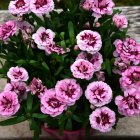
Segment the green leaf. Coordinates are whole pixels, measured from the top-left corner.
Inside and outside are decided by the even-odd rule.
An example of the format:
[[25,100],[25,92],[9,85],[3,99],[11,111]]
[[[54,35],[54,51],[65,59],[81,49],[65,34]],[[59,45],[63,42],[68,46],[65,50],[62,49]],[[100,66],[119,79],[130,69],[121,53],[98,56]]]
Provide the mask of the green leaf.
[[56,76],[60,74],[60,73],[64,68],[64,66],[60,66],[57,70],[54,75]]
[[63,48],[65,49],[66,48],[66,44],[65,41],[61,41],[61,43],[60,43]]
[[66,125],[65,129],[68,130],[72,130],[72,120],[69,118],[66,124]]
[[33,95],[30,94],[32,93],[28,93],[27,98],[27,110],[29,113],[32,109],[33,101]]
[[0,126],[5,126],[17,124],[23,122],[27,120],[25,116],[20,116],[18,117],[14,117],[0,122]]
[[49,116],[43,114],[35,113],[33,114],[32,115],[33,118],[41,119],[45,119]]
[[48,65],[47,65],[45,61],[42,63],[42,66],[48,71],[50,71],[50,69]]
[[70,22],[69,20],[68,25],[68,30],[71,43],[73,46],[75,43],[75,39],[74,26],[71,20]]
[[20,65],[24,64],[27,64],[27,61],[23,59],[18,60],[15,62],[18,64],[22,64]]
[[65,32],[61,32],[60,35],[60,39],[63,40],[64,40],[65,34]]
[[105,61],[105,67],[107,71],[108,75],[111,75],[111,66],[110,61],[111,60],[107,59]]
[[74,115],[73,114],[72,119],[80,123],[82,122],[81,118],[78,116]]

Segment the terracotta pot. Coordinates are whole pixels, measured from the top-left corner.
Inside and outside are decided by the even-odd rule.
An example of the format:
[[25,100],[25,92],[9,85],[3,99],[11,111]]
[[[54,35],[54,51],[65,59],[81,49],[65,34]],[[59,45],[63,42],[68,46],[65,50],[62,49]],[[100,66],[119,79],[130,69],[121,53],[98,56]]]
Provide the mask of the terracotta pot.
[[[60,132],[59,131],[55,129],[56,130],[47,128],[44,126],[43,125],[43,129],[47,134],[49,138],[61,140],[84,140],[85,138],[85,129],[83,129],[72,131],[68,131],[66,129],[62,135],[58,133]],[[90,133],[92,134],[93,133],[93,129],[91,129]]]

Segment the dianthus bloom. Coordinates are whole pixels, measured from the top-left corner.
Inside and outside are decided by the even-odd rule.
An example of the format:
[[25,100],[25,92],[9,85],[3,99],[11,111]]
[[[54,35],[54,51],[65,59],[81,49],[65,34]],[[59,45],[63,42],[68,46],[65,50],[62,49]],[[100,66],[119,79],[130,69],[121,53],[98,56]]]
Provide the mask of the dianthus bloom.
[[97,77],[98,81],[105,81],[105,72],[101,71],[99,71],[95,73],[96,77]]
[[121,58],[118,57],[116,58],[115,59],[114,65],[115,67],[113,70],[114,73],[117,74],[121,75],[123,71],[124,72],[130,65],[131,64],[127,62],[126,64]]
[[9,117],[13,115],[19,110],[20,106],[18,99],[18,97],[16,93],[15,92],[7,91],[3,91],[5,92],[0,93],[0,115]]
[[28,13],[29,13],[30,9],[30,0],[11,0],[9,6],[9,12],[14,15],[22,15]]
[[25,94],[27,90],[27,87],[25,83],[23,82],[14,82],[10,83],[7,83],[5,86],[4,91],[10,91],[14,92],[18,94]]
[[86,98],[88,99],[90,103],[97,107],[100,107],[104,105],[109,103],[111,101],[112,97],[112,91],[110,87],[110,86],[105,83],[101,81],[96,81],[98,82],[93,82],[88,85],[86,90],[85,93]]
[[95,2],[95,0],[83,0],[80,5],[82,8],[88,11],[90,11],[92,7]]
[[115,48],[116,46],[116,52],[115,50],[114,55],[115,57],[119,57],[126,63],[134,62],[133,63],[134,65],[138,65],[136,64],[140,63],[140,45],[136,44],[136,41],[134,39],[130,38],[126,38],[124,41],[119,39],[118,39],[114,42]]
[[122,77],[120,79],[120,83],[121,87],[125,90],[129,88],[135,87],[139,87],[140,85],[140,66],[132,66],[127,69],[122,73]]
[[18,67],[11,67],[8,72],[7,75],[9,79],[13,82],[23,81],[27,81],[29,77],[28,78],[28,73],[24,68],[20,67],[16,66]]
[[47,89],[42,83],[42,81],[38,78],[36,78],[34,77],[29,86],[29,88],[31,92],[33,95],[38,94],[42,95],[41,94],[43,95]]
[[41,109],[42,113],[47,114],[53,117],[55,117],[59,115],[65,110],[67,109],[67,108],[66,104],[58,99],[55,92],[55,89],[49,89],[51,90],[47,90],[43,96],[41,96]]
[[115,124],[116,119],[114,111],[113,111],[107,107],[101,107],[103,108],[98,108],[94,111],[92,113],[89,118],[90,122],[92,128],[100,131],[101,132],[108,132],[112,130],[112,126],[116,125]]
[[87,60],[92,63],[95,70],[95,71],[99,71],[101,68],[101,64],[102,66],[103,60],[102,55],[98,52],[94,54],[89,54],[85,52],[81,52],[76,59],[76,60],[81,59]]
[[76,38],[77,38],[77,44],[79,48],[83,51],[87,51],[89,53],[94,54],[100,50],[102,46],[102,42],[100,34],[97,32],[89,30],[85,30],[83,31],[82,31],[78,34]]
[[71,71],[74,77],[77,78],[89,80],[92,78],[95,71],[93,64],[86,60],[82,59],[79,59],[75,61],[71,66]]
[[65,51],[61,46],[60,46],[53,43],[54,44],[52,44],[45,46],[45,51],[46,55],[49,55],[53,53],[57,53],[59,55],[66,54],[64,53],[70,52],[70,49],[68,48],[67,47]]
[[14,35],[17,31],[17,26],[15,21],[11,20],[9,21],[8,21],[4,23],[1,25],[0,26],[0,40],[7,41],[8,38]]
[[16,93],[19,97],[21,101],[22,101],[22,100],[27,98],[27,90],[28,92],[27,85],[23,82],[10,82],[12,83],[7,83],[5,86],[4,91],[11,91]]
[[71,79],[63,79],[65,80],[58,81],[55,87],[56,93],[56,94],[59,99],[60,100],[64,102],[69,105],[71,105],[75,104],[76,100],[77,100],[81,97],[82,93],[82,90],[80,86],[76,81],[77,80]]
[[38,15],[42,15],[50,12],[54,9],[54,4],[53,0],[30,0],[30,8],[32,12]]
[[32,37],[35,42],[38,46],[39,49],[44,50],[45,50],[46,46],[51,46],[53,44],[53,40],[55,36],[55,34],[52,30],[48,29],[47,30],[43,27],[40,27],[35,34],[32,35]]
[[25,21],[18,21],[17,24],[18,28],[22,31],[23,35],[23,37],[28,39],[31,34],[34,30],[34,28],[29,22]]
[[124,97],[122,96],[117,96],[115,100],[115,104],[119,107],[118,108],[119,113],[125,116],[130,116],[128,117],[133,116],[134,116],[140,113],[140,90],[137,88],[132,88],[130,89],[125,91],[124,93]]
[[113,8],[115,5],[113,1],[111,0],[84,0],[81,5],[82,8],[83,6],[83,9],[92,11],[93,13],[92,15],[97,18],[100,18],[104,15],[111,15],[113,12]]
[[113,16],[113,22],[116,27],[119,28],[124,29],[122,28],[127,28],[128,26],[128,21],[125,15],[121,15],[117,14]]

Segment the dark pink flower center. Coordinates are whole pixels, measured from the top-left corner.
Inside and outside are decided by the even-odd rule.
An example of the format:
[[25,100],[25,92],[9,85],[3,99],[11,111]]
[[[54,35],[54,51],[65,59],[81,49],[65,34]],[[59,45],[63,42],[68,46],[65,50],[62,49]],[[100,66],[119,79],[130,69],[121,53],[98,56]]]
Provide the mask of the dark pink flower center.
[[3,101],[1,101],[1,103],[3,106],[4,110],[9,109],[11,108],[12,104],[12,100],[8,99],[7,97],[3,96]]
[[140,82],[140,72],[138,71],[133,71],[133,73],[131,73],[128,77],[132,82],[133,83]]
[[97,123],[102,125],[105,126],[106,124],[110,124],[109,117],[109,115],[103,112],[101,112],[100,116],[96,117],[96,121]]
[[[102,94],[104,94],[106,90],[104,88],[96,87],[98,88],[93,90],[92,88],[91,91],[93,94],[94,99],[98,100],[98,102],[101,101],[101,97],[102,99],[105,98],[105,95]],[[99,97],[100,97],[100,98],[99,99]]]
[[55,108],[59,108],[62,104],[58,99],[54,98],[50,98],[48,102],[49,106],[50,106],[55,109]]
[[18,79],[21,75],[22,77],[22,72],[19,70],[18,72],[16,71],[13,72],[13,77],[14,75],[15,79]]
[[128,97],[124,97],[123,101],[126,102],[126,103],[129,107],[131,109],[139,109],[138,103],[139,103],[138,99],[135,98],[135,96],[129,95]]
[[75,90],[74,85],[68,84],[66,88],[61,88],[61,91],[66,93],[64,94],[71,98],[75,93],[76,88]]
[[47,41],[45,40],[50,37],[49,36],[47,33],[43,32],[41,35],[41,40],[43,41]]
[[82,65],[76,66],[79,72],[82,73],[87,73],[88,69],[88,68],[89,67],[84,64],[83,63],[82,61],[81,64]]
[[82,38],[80,39],[85,40],[86,43],[87,41],[87,45],[95,47],[93,46],[95,45],[97,40],[95,35],[94,37],[92,34],[86,34],[86,33],[80,37]]
[[26,2],[25,4],[24,0],[18,0],[15,5],[18,9],[24,6],[25,6]]
[[49,0],[36,0],[36,3],[35,4],[37,9],[40,9],[38,8],[45,6],[43,5],[47,5],[48,1]]

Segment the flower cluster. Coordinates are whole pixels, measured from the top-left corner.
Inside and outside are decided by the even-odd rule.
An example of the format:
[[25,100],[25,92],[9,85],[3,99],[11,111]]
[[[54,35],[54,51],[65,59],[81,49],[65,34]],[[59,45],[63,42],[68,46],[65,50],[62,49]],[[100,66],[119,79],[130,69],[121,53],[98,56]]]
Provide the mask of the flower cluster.
[[[140,114],[140,65],[140,45],[126,33],[128,25],[128,19],[117,10],[113,11],[115,5],[112,0],[83,0],[79,4],[79,0],[74,1],[67,0],[63,1],[43,0],[11,0],[9,7],[9,12],[15,16],[15,20],[8,21],[0,25],[0,57],[5,60],[0,62],[1,66],[0,73],[1,78],[6,78],[7,82],[3,90],[0,94],[0,115],[13,118],[2,123],[7,123],[13,119],[15,123],[27,119],[30,121],[31,128],[35,129],[36,137],[43,123],[47,123],[48,127],[53,127],[53,129],[67,129],[71,130],[76,129],[82,126],[88,127],[89,121],[92,128],[104,132],[108,132],[112,129],[120,116],[117,112],[115,105],[118,107],[118,111],[121,115],[131,117]],[[54,11],[54,5],[63,11]],[[124,94],[118,95],[123,92]]]
[[6,22],[0,26],[0,40],[7,41],[8,38],[14,35],[17,31],[17,26],[15,21],[11,20]]
[[128,21],[125,15],[121,15],[117,14],[113,16],[113,22],[116,27],[120,29],[127,28],[128,26]]
[[59,54],[63,54],[70,51],[70,49],[67,49],[66,51],[61,47],[55,44],[53,40],[54,40],[55,36],[55,34],[52,30],[48,29],[46,30],[44,27],[40,27],[35,34],[32,35],[32,38],[37,45],[38,48],[45,51],[46,54],[49,55],[54,52],[58,54],[59,56]]
[[113,12],[113,8],[115,5],[112,0],[83,0],[82,4],[81,2],[81,7],[85,9],[85,10],[89,10],[92,11],[93,14],[92,15],[97,18],[100,18],[104,15],[111,15]]
[[10,1],[9,8],[10,13],[14,15],[21,15],[26,14],[32,12],[36,14],[42,14],[40,15],[51,12],[54,8],[54,4],[53,0],[13,0],[15,1]]

